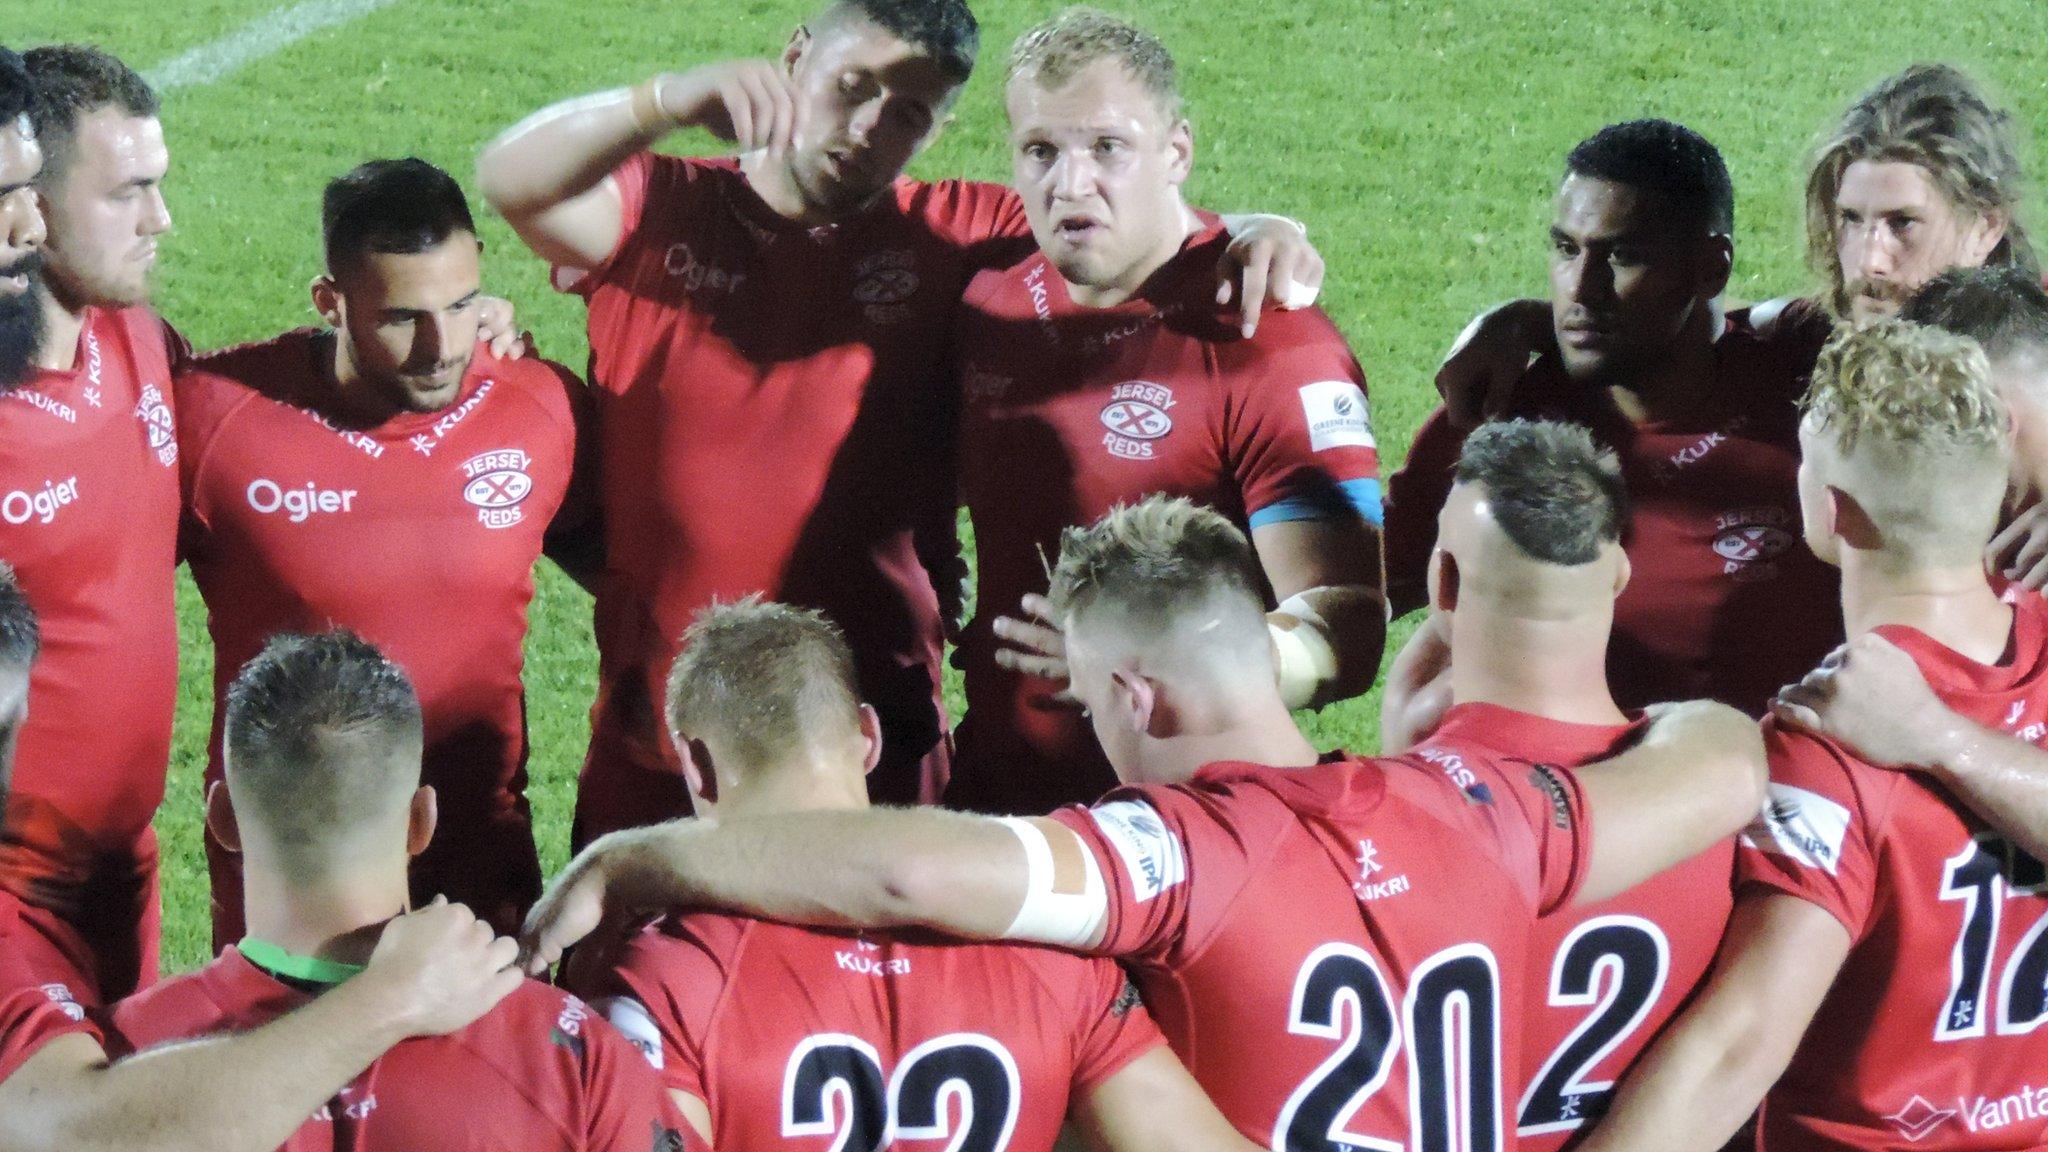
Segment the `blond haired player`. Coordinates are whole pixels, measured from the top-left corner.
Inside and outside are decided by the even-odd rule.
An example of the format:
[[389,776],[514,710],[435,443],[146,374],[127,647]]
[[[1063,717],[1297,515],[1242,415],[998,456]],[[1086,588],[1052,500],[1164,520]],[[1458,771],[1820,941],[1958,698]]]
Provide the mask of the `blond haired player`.
[[[2034,1148],[2048,1138],[2048,1116],[2027,1104],[2048,1054],[2044,870],[2020,845],[2040,846],[2048,773],[2025,777],[1981,758],[1935,759],[1924,774],[1870,760],[1829,739],[1780,725],[1767,734],[1772,756],[1771,804],[1738,851],[1738,901],[1716,970],[1703,994],[1637,1069],[1587,1148],[1717,1149],[1761,1101],[1763,1149]],[[1892,319],[1841,332],[1821,355],[1806,403],[1801,484],[1808,544],[1843,571],[1843,613],[1852,642],[1780,711],[1801,723],[1843,670],[1888,655],[1906,657],[1948,707],[1981,726],[2038,744],[2048,732],[2048,602],[2030,594],[2002,597],[1984,576],[1980,555],[1996,524],[2009,466],[2008,416],[1981,349],[1962,337]]]

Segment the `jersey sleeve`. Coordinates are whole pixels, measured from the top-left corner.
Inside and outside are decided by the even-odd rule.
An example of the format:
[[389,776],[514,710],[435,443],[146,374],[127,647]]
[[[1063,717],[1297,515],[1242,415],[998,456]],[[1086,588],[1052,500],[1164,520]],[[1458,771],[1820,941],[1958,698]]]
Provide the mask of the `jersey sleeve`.
[[1428,603],[1427,570],[1436,540],[1439,515],[1452,487],[1455,467],[1466,435],[1453,424],[1441,407],[1425,421],[1411,445],[1402,466],[1388,480],[1384,513],[1384,541],[1389,601],[1393,615],[1401,616]]
[[1376,440],[1371,425],[1363,371],[1338,332],[1319,310],[1269,313],[1253,341],[1235,343],[1223,353],[1234,388],[1224,431],[1226,459],[1235,475],[1251,528],[1279,522],[1357,517],[1377,527],[1383,520]]
[[1738,839],[1736,875],[1737,891],[1772,890],[1808,901],[1833,915],[1857,941],[1869,920],[1876,890],[1877,828],[1872,816],[1873,799],[1850,758],[1840,748],[1810,735],[1766,723],[1765,738],[1771,778],[1766,808]]
[[728,983],[728,970],[717,944],[688,919],[666,921],[643,930],[624,945],[613,963],[584,989],[606,1017],[647,1059],[666,1087],[709,1100],[705,1045],[716,1008]]
[[603,1020],[590,1020],[586,1024],[583,1066],[587,1129],[584,1147],[592,1152],[647,1152],[651,1150],[702,1149],[690,1125],[680,1116],[654,1070],[634,1052],[633,1046]]
[[17,964],[0,958],[0,1081],[4,1081],[51,1041],[67,1035],[87,1035],[101,1042],[101,1034],[64,985],[37,983]]
[[1481,766],[1492,777],[1475,786],[1490,792],[1494,802],[1485,809],[1497,815],[1496,836],[1513,875],[1523,880],[1539,915],[1549,915],[1570,904],[1584,882],[1593,847],[1593,815],[1575,771],[1551,764],[1511,759]]
[[621,200],[621,223],[619,239],[612,252],[594,268],[584,269],[561,265],[552,268],[552,281],[559,290],[586,297],[609,279],[622,257],[641,237],[650,201],[658,200],[672,170],[684,162],[643,150],[622,163],[609,177],[617,187]]
[[1100,1087],[1134,1060],[1166,1042],[1125,971],[1112,960],[1097,958],[1083,961],[1074,1033],[1077,1038],[1071,1096],[1076,1097]]
[[1004,267],[1025,257],[1031,250],[1031,231],[1021,198],[1010,188],[996,184],[951,179],[924,187],[924,219],[936,237],[965,254],[970,267],[980,269]]
[[[1077,834],[1100,868],[1108,898],[1104,938],[1094,951],[1104,955],[1167,963],[1176,955],[1197,951],[1221,925],[1225,911],[1279,844],[1291,816],[1277,798],[1253,788],[1235,792],[1183,786],[1122,789],[1093,806],[1064,808],[1051,816]],[[1243,801],[1224,804],[1226,796]]]

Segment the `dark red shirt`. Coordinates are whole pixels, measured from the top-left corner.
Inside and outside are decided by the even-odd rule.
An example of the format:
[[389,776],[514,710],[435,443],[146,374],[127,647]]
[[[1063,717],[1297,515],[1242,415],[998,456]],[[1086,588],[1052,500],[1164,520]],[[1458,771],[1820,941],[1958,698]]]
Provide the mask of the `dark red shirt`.
[[34,969],[14,946],[20,905],[12,895],[0,890],[0,1083],[4,1081],[47,1043],[64,1035],[83,1034],[99,1040],[101,1036],[68,986]]

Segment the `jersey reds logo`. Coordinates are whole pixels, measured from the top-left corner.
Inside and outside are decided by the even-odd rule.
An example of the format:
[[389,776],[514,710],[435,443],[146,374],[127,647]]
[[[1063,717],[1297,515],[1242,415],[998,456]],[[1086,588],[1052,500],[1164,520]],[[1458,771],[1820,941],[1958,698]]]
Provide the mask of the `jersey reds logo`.
[[528,471],[531,465],[530,457],[521,449],[501,449],[479,454],[463,462],[461,466],[466,482],[462,493],[464,500],[477,508],[479,522],[491,529],[505,528],[522,522],[525,513],[518,507],[532,491],[533,483]]
[[1717,517],[1712,548],[1724,561],[1723,573],[1741,579],[1767,579],[1777,574],[1776,559],[1794,546],[1796,539],[1791,530],[1792,516],[1781,508],[1767,506],[1737,510]]
[[161,464],[167,466],[174,464],[178,454],[173,413],[157,385],[146,385],[142,390],[135,414],[143,423],[146,429],[149,446]]
[[1128,459],[1150,459],[1155,455],[1153,442],[1169,434],[1173,426],[1170,410],[1175,404],[1171,388],[1145,381],[1130,381],[1113,386],[1109,402],[1098,415],[1107,432],[1102,443],[1111,455]]
[[916,273],[914,256],[909,250],[891,250],[877,253],[860,261],[855,270],[858,279],[852,294],[857,302],[868,305],[901,303],[915,293],[920,281]]

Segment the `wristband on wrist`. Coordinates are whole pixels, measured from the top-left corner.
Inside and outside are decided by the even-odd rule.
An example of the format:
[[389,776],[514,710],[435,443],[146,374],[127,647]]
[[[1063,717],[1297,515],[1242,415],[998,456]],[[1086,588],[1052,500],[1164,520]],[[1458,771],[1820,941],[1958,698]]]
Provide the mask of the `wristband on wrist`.
[[636,128],[643,132],[674,126],[674,119],[663,106],[661,100],[661,83],[665,76],[657,75],[632,88],[631,111]]

